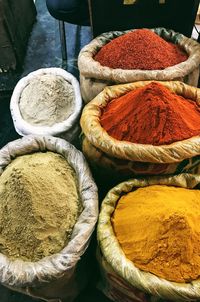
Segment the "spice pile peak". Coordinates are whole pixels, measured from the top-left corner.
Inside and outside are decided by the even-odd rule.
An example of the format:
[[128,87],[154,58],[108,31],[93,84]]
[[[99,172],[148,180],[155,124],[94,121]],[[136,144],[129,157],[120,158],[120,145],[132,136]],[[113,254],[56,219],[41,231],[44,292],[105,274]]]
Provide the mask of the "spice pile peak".
[[179,46],[170,42],[166,41],[158,35],[152,31],[147,29],[138,29],[133,31],[126,34],[120,36],[114,39],[110,42],[101,48],[99,52],[95,55],[94,59],[99,62],[102,66],[106,66],[114,69],[118,68],[125,69],[156,70],[161,70],[166,68],[170,66],[173,66],[187,60],[188,56]]
[[200,212],[200,205],[199,201],[200,195],[200,191],[169,186],[155,185],[138,189],[123,196],[119,200],[112,219],[114,230],[118,240],[125,254],[136,266],[142,270],[150,272],[160,277],[170,281],[181,282],[189,282],[200,277],[200,226],[199,222]]
[[75,103],[74,101],[75,99],[74,89],[71,83],[70,83],[60,76],[51,74],[45,74],[33,77],[32,79],[23,90],[20,97],[19,102],[19,106],[20,112],[24,120],[32,125],[37,126],[52,126],[57,123],[67,120],[74,111]]
[[182,96],[176,94],[163,85],[157,82],[151,82],[151,83],[140,88],[134,90],[118,98],[112,100],[106,107],[102,109],[102,115],[100,119],[100,122],[103,128],[107,131],[109,135],[118,140],[128,141],[134,143],[158,145],[170,144],[174,142],[190,138],[194,136],[200,135],[200,109],[197,103],[192,100],[183,98]]
[[12,259],[19,258],[26,261],[37,261],[47,256],[60,252],[66,246],[70,239],[72,231],[82,208],[79,198],[77,179],[73,169],[61,155],[50,152],[43,153],[39,152],[31,154],[20,156],[12,161],[1,175],[0,180],[0,252],[8,256]]

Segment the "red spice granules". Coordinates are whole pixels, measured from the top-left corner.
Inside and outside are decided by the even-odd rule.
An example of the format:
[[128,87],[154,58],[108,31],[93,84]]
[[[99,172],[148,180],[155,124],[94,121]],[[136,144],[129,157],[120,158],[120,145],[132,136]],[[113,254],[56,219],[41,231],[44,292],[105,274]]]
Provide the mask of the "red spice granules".
[[143,87],[135,90],[134,90],[118,98],[111,101],[106,107],[102,109],[102,115],[100,119],[100,122],[103,128],[107,131],[109,135],[118,140],[122,140],[136,143],[158,145],[168,144],[195,136],[200,135],[200,109],[196,102],[189,99],[186,99],[172,92],[160,83],[153,82]]
[[107,66],[111,68],[131,69],[150,70],[161,70],[167,67],[175,65],[184,61],[188,58],[187,54],[176,45],[166,41],[158,35],[150,30],[146,29],[139,29],[132,32],[128,33],[116,38],[101,48],[101,49],[94,57],[95,60],[99,62],[103,66]]

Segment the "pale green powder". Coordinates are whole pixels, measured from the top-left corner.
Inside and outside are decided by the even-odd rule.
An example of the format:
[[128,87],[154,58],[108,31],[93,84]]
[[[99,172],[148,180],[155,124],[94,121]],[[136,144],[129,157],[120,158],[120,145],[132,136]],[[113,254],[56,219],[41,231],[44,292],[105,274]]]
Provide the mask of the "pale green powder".
[[29,155],[21,156],[12,161],[0,177],[0,252],[14,259],[19,258],[30,261],[37,261],[44,257],[61,251],[67,244],[70,238],[73,229],[81,210],[81,206],[78,193],[76,176],[74,171],[63,157],[57,154],[51,152],[43,153],[39,152]]

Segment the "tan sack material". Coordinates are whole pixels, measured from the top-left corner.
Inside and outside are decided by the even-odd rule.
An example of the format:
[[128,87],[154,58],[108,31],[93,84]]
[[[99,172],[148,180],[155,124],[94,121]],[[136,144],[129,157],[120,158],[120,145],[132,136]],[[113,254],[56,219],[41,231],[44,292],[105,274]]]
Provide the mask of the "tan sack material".
[[200,24],[200,5],[199,5],[196,17],[195,22],[195,24]]
[[134,302],[136,301],[141,302],[156,302],[161,301],[165,302],[169,300],[176,301],[195,301],[200,299],[199,283],[199,279],[189,283],[181,283],[171,282],[139,269],[134,266],[133,262],[127,259],[114,233],[111,221],[111,217],[114,211],[118,201],[122,195],[132,191],[137,188],[153,185],[166,185],[192,189],[199,188],[200,180],[200,175],[185,174],[181,174],[177,176],[168,176],[134,179],[121,183],[109,191],[102,203],[97,230],[99,247],[98,258],[100,264],[102,277],[101,283],[99,285],[104,294],[114,301],[119,302],[123,301]]
[[188,55],[188,59],[181,63],[167,68],[163,70],[133,70],[113,69],[105,66],[101,66],[101,64],[93,59],[94,55],[106,44],[117,37],[134,30],[108,32],[101,35],[94,39],[81,50],[78,59],[78,64],[80,72],[80,79],[81,93],[85,103],[89,102],[105,88],[105,86],[116,84],[128,83],[138,81],[152,80],[165,81],[177,80],[185,82],[187,84],[197,87],[199,75],[200,53],[200,44],[190,38],[188,38],[183,35],[172,30],[167,30],[163,28],[150,29],[167,41],[177,44],[183,49],[185,50]]
[[[73,75],[66,71],[60,68],[50,67],[52,68],[45,68],[39,69],[30,73],[19,81],[16,86],[11,97],[10,108],[13,121],[16,132],[22,136],[29,135],[50,135],[66,139],[68,142],[73,142],[80,130],[78,122],[82,108],[82,99],[81,97],[79,83]],[[48,80],[48,76],[57,77],[67,84],[72,86],[74,93],[72,100],[69,99],[70,95],[66,98],[67,93],[64,86],[60,91],[57,91],[58,87],[55,87],[55,78],[54,83],[51,88]],[[56,104],[53,104],[52,99],[56,99],[60,92],[60,98],[57,102],[57,106],[61,106],[65,114],[58,119],[58,112],[52,113],[54,122],[53,124],[46,120],[51,111],[56,110]],[[39,83],[41,79],[41,83],[38,86],[38,101],[37,98],[37,94],[33,95],[28,101],[27,91],[31,91],[29,84]],[[34,108],[40,100],[48,97],[48,101],[44,100],[44,104],[40,106],[42,111],[39,118],[38,114],[38,107]],[[45,114],[44,105],[52,107]],[[23,103],[25,112],[22,113],[20,107],[21,102]],[[29,118],[32,116],[32,121],[25,118],[29,110]],[[29,107],[28,103],[33,99],[35,105],[31,104]],[[43,118],[43,122],[37,124],[37,120]],[[72,104],[67,105],[61,102],[65,101]],[[33,124],[33,119],[36,114],[35,121]],[[42,93],[42,86],[44,86],[44,90]],[[60,108],[58,111],[63,112]],[[22,115],[26,112],[25,116]],[[60,86],[62,82],[58,85]],[[51,97],[47,95],[51,95]]]
[[136,0],[124,0],[123,3],[125,5],[130,5],[135,4]]
[[[124,141],[120,141],[113,138],[103,129],[100,123],[101,109],[104,106],[113,99],[125,94],[130,91],[146,85],[150,83],[150,81],[149,81],[131,83],[122,85],[117,85],[105,88],[96,98],[86,105],[82,113],[81,120],[81,125],[84,136],[82,149],[86,157],[94,166],[100,167],[104,170],[106,175],[109,171],[113,175],[115,173],[127,177],[133,176],[135,174],[151,175],[166,174],[175,174],[189,171],[192,169],[197,168],[200,161],[200,135],[186,140],[180,141],[167,145],[162,145],[158,146],[138,144]],[[178,81],[172,82],[160,82],[165,86],[177,94],[189,99],[191,99],[199,103],[200,101],[200,90]]]
[[[87,164],[81,152],[69,143],[62,139],[49,136],[25,136],[24,138],[13,141],[0,150],[0,176],[4,170],[16,157],[37,152],[41,152],[50,151],[62,155],[74,170],[76,174],[78,186],[78,190],[83,209],[74,227],[68,244],[59,252],[53,255],[45,257],[37,262],[28,262],[20,260],[12,260],[8,257],[0,253],[1,268],[0,275],[0,283],[13,290],[21,292],[35,298],[39,298],[45,301],[60,302],[70,302],[74,300],[79,293],[87,285],[88,273],[89,270],[87,262],[91,257],[89,253],[90,249],[87,250],[98,216],[98,205],[97,188],[93,180]],[[59,196],[57,196],[57,202],[59,202]]]

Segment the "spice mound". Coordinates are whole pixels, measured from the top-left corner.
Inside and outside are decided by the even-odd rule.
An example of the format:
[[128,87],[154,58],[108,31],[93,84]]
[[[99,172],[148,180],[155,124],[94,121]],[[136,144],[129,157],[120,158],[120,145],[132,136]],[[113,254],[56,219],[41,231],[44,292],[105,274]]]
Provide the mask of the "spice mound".
[[50,75],[45,74],[40,76],[35,76],[23,90],[19,102],[19,108],[22,116],[24,120],[33,125],[38,126],[51,126],[57,123],[62,122],[68,118],[73,113],[74,109],[74,90],[72,85],[60,76]]
[[199,222],[200,216],[200,191],[181,188],[156,185],[138,189],[121,197],[119,200],[112,219],[114,231],[119,242],[127,258],[131,260],[135,266],[142,270],[150,272],[160,277],[170,281],[181,282],[189,282],[197,279],[200,275],[200,226]]
[[118,98],[112,100],[106,107],[102,109],[102,114],[100,120],[102,127],[107,131],[109,135],[118,140],[128,141],[134,143],[157,145],[161,145],[168,144],[190,138],[194,136],[200,135],[200,109],[197,103],[192,100],[183,98],[182,96],[177,95],[161,84],[156,82],[153,82],[145,86],[132,91]]
[[13,259],[19,258],[26,261],[37,261],[44,257],[61,251],[67,244],[70,239],[71,233],[81,211],[81,205],[79,199],[78,187],[75,172],[62,156],[51,152],[43,153],[40,152],[29,155],[19,156],[10,163],[0,177],[0,252]]
[[106,66],[114,69],[118,68],[125,69],[156,70],[161,70],[166,68],[170,66],[173,66],[187,60],[188,57],[186,53],[175,44],[166,41],[158,35],[150,30],[146,29],[139,29],[123,35],[114,39],[110,42],[102,47],[98,53],[94,57],[95,60],[99,62],[102,66]]

